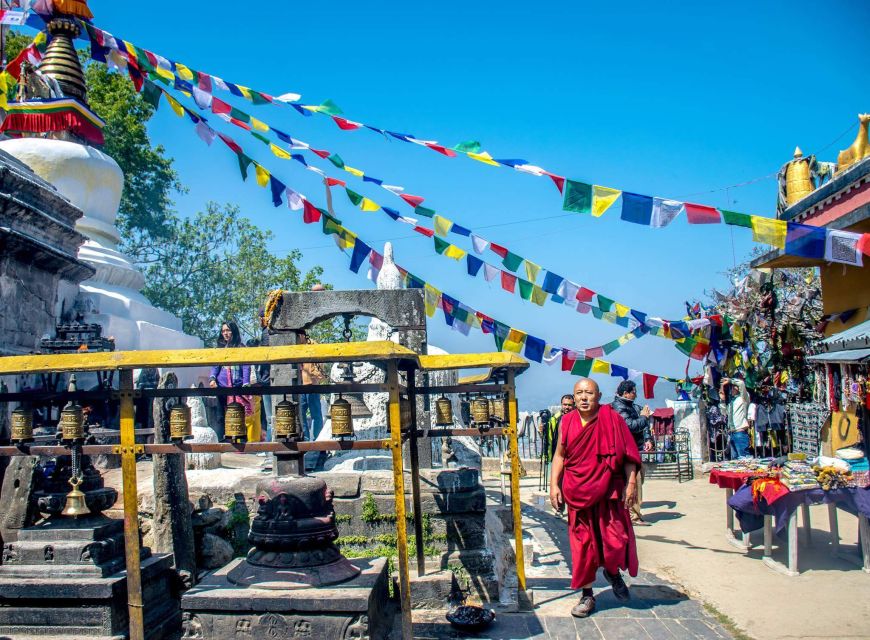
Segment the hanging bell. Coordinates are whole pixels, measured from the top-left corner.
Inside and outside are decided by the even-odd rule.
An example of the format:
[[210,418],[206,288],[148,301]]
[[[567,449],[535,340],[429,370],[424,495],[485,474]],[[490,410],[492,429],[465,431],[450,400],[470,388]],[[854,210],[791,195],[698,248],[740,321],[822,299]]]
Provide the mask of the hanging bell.
[[503,424],[508,422],[509,411],[508,400],[506,396],[501,396],[490,400],[490,406],[492,417],[494,420]]
[[175,442],[181,442],[192,437],[191,412],[190,408],[185,404],[180,404],[173,407],[170,411],[169,421],[170,427],[170,438]]
[[71,491],[66,496],[65,506],[61,513],[62,515],[76,517],[91,514],[91,510],[86,506],[85,495],[79,488],[82,480],[76,476],[70,478],[69,483],[72,487]]
[[353,421],[351,409],[351,404],[340,395],[330,406],[330,413],[332,433],[332,438],[339,438],[352,437],[354,434]]
[[489,402],[486,398],[479,397],[472,399],[471,406],[471,410],[472,424],[479,428],[484,428],[489,426],[491,416]]
[[23,408],[19,408],[12,412],[12,418],[10,434],[10,438],[13,443],[24,443],[33,441],[33,412]]
[[245,418],[245,410],[243,405],[238,402],[234,401],[227,404],[225,411],[225,439],[235,443],[243,443],[247,441],[247,432]]
[[443,396],[437,400],[435,405],[436,411],[435,422],[436,426],[453,426],[453,417],[452,402],[445,396]]
[[301,427],[299,409],[299,404],[290,401],[285,399],[275,405],[273,423],[274,421],[274,434],[277,439],[287,440],[293,438],[298,438],[301,434]]

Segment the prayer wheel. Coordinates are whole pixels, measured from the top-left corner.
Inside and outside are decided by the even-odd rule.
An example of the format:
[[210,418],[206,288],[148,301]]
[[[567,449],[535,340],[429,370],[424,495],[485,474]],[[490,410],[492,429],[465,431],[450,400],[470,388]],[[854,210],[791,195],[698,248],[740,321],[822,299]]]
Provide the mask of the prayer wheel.
[[22,408],[19,408],[12,412],[12,418],[10,434],[10,438],[13,443],[23,443],[33,441],[33,412]]
[[185,403],[172,407],[169,418],[170,430],[170,438],[175,442],[181,442],[188,438],[192,437],[191,409]]
[[412,415],[410,398],[402,397],[400,400],[400,424],[402,429],[408,429],[412,428]]
[[245,410],[242,404],[234,401],[227,404],[225,412],[225,440],[229,440],[235,443],[247,442],[247,432],[245,418]]
[[437,400],[435,405],[436,411],[435,422],[436,426],[453,426],[453,412],[451,400],[443,396]]
[[332,432],[332,438],[339,438],[352,437],[354,434],[353,421],[351,413],[351,404],[340,396],[334,401],[330,407],[330,413]]
[[490,406],[492,417],[495,420],[502,423],[507,423],[509,414],[509,403],[506,395],[490,400]]
[[794,159],[788,163],[786,170],[786,182],[785,186],[786,196],[786,206],[791,206],[804,198],[815,190],[810,169],[810,158],[804,158],[800,148],[795,148]]
[[298,438],[301,434],[301,427],[299,411],[299,404],[290,401],[285,399],[275,405],[274,414],[274,432],[276,438],[286,440],[292,438]]
[[481,428],[489,426],[491,416],[489,402],[486,398],[479,397],[473,399],[471,403],[471,410],[472,424],[477,427]]
[[84,440],[85,435],[84,430],[84,418],[83,409],[77,402],[73,400],[61,411],[59,425],[58,423],[62,442],[74,442]]

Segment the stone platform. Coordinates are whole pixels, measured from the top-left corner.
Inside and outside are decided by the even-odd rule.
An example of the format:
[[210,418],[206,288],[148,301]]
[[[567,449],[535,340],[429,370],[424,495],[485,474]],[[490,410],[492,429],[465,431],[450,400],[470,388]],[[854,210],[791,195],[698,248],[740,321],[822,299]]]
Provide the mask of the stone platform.
[[387,562],[385,558],[349,560],[361,571],[359,575],[343,583],[315,588],[288,589],[239,586],[231,581],[231,576],[243,569],[244,559],[238,558],[209,576],[182,596],[184,639],[217,639],[241,637],[251,640],[275,640],[287,638],[320,638],[334,640],[362,639],[381,640],[387,637],[390,630],[393,606],[388,597]]

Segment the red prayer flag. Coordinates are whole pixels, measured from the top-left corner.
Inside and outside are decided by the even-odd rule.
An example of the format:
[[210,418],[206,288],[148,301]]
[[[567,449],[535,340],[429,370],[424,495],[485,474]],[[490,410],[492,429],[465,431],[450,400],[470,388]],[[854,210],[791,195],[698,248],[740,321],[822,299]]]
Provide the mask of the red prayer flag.
[[222,133],[218,133],[218,135],[223,142],[236,153],[239,154],[243,153],[242,148],[231,138]]
[[858,242],[857,247],[860,251],[867,255],[870,255],[870,233],[864,233],[861,238]]
[[159,63],[156,57],[152,52],[145,50],[144,50],[146,58],[151,65],[156,68],[156,66],[157,68]]
[[658,379],[658,376],[646,373],[643,373],[643,379],[644,399],[654,399],[654,388],[655,384]]
[[572,370],[575,359],[570,357],[570,352],[566,349],[562,349],[561,367],[562,371],[570,371]]
[[[213,90],[211,76],[207,74],[201,72],[197,72],[198,76],[198,85],[201,90],[211,94]],[[156,61],[153,66],[157,66]]]
[[501,284],[503,289],[512,293],[514,293],[517,280],[517,277],[502,270],[501,275]]
[[721,215],[718,209],[708,206],[685,202],[684,205],[689,224],[717,224],[721,223]]
[[431,143],[424,143],[426,147],[427,147],[446,156],[451,157],[455,157],[457,154],[453,150],[440,145],[435,144]]
[[495,253],[501,257],[506,258],[509,252],[508,249],[500,245],[490,242],[490,249]]
[[563,193],[565,181],[565,178],[551,173],[546,173],[551,179],[553,181],[560,193]]
[[319,150],[309,146],[309,150],[314,153],[319,157],[323,159],[324,159],[328,158],[331,154],[329,151]]
[[370,263],[375,269],[380,270],[383,266],[384,256],[373,249],[370,253],[369,259]]
[[230,122],[234,125],[243,129],[247,131],[251,131],[251,127],[250,125],[239,120],[231,117]]
[[603,347],[598,346],[591,348],[585,350],[585,356],[587,359],[594,358],[599,358],[605,355]]
[[585,303],[590,302],[595,294],[595,292],[585,287],[581,287],[578,291],[576,295],[576,299],[580,302],[584,302]]
[[421,205],[425,198],[419,196],[407,194],[400,194],[400,197],[413,208]]
[[434,236],[434,230],[424,227],[420,226],[416,226],[412,229],[415,231],[430,238]]
[[354,130],[360,128],[361,125],[338,116],[331,116],[341,130]]
[[214,114],[229,114],[232,109],[231,105],[214,96],[211,107]]
[[311,203],[306,199],[303,202],[304,209],[303,218],[303,222],[307,224],[318,222],[321,218],[321,214],[319,210]]
[[331,187],[339,185],[343,187],[346,187],[346,182],[342,180],[330,177],[327,177],[327,186]]

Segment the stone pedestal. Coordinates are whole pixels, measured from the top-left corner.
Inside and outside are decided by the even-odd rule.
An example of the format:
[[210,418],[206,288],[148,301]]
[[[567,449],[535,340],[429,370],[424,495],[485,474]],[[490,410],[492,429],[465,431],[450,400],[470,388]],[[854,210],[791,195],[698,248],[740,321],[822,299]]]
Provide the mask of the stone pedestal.
[[388,594],[387,560],[383,558],[350,560],[361,571],[356,577],[337,585],[295,589],[260,587],[242,587],[231,580],[232,575],[244,569],[246,559],[237,559],[208,577],[196,587],[186,592],[182,598],[184,639],[218,639],[242,637],[252,640],[270,640],[301,638],[339,640],[362,639],[381,640],[387,637],[392,616]]
[[[126,576],[124,565],[123,521],[98,516],[52,519],[20,531],[17,542],[4,545],[3,563],[0,567],[0,637],[14,639],[41,637],[100,638],[126,638],[128,623]],[[166,555],[151,556],[150,551],[143,549],[141,566],[146,638],[160,638],[179,623],[179,612],[170,557]]]
[[668,407],[674,409],[674,425],[676,429],[688,431],[690,436],[690,458],[693,465],[698,466],[710,460],[709,453],[709,445],[706,427],[705,413],[703,404],[696,401],[679,401],[667,400]]

